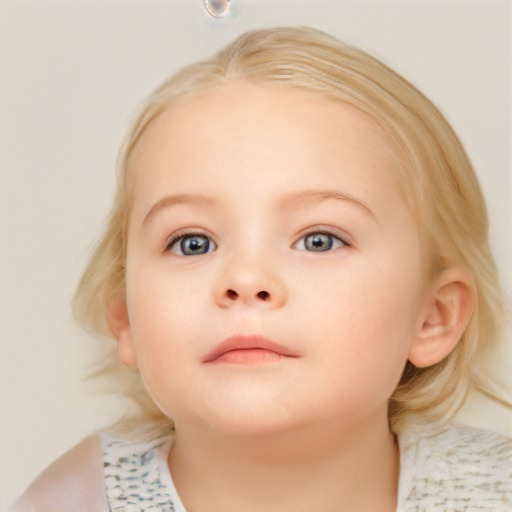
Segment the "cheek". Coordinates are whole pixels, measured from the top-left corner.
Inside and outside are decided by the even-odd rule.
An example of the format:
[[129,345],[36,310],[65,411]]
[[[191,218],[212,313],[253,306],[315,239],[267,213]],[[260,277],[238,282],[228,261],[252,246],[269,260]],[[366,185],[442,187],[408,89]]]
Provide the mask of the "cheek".
[[193,382],[192,364],[196,355],[190,342],[190,329],[186,327],[191,323],[183,315],[187,312],[180,302],[175,300],[175,292],[166,287],[162,288],[149,286],[142,289],[132,288],[132,295],[133,299],[129,304],[129,310],[132,338],[137,360],[137,365],[146,389],[159,408],[169,417],[173,418],[187,397],[188,389],[182,383]]
[[320,325],[332,325],[345,328],[364,330],[411,324],[415,316],[420,297],[420,273],[415,265],[400,264],[382,262],[376,263],[363,261],[353,265],[348,265],[322,275],[310,273],[295,281],[307,292],[297,293],[304,301],[303,309],[313,312],[315,321]]
[[127,294],[128,308],[132,330],[136,339],[141,342],[147,338],[156,338],[159,332],[165,337],[168,331],[181,327],[177,319],[190,317],[190,304],[186,297],[195,291],[190,289],[190,284],[180,282],[167,270],[164,261],[145,263],[134,258],[127,267]]
[[127,273],[127,305],[133,344],[137,355],[137,364],[143,375],[156,372],[162,360],[172,364],[179,349],[178,343],[182,338],[180,331],[181,324],[176,320],[184,314],[181,303],[177,298],[175,288],[164,281],[155,279],[149,272],[141,272],[139,267],[139,273]]
[[363,271],[358,272],[353,268],[351,272],[341,273],[314,289],[314,283],[309,284],[314,293],[306,295],[302,310],[312,312],[306,317],[308,331],[312,335],[316,332],[324,341],[328,353],[338,360],[338,364],[349,371],[360,372],[365,376],[371,371],[387,374],[393,382],[399,378],[407,357],[410,345],[414,338],[417,320],[419,277],[414,268],[409,271],[403,266],[400,270],[388,269],[385,273],[379,265],[365,265]]

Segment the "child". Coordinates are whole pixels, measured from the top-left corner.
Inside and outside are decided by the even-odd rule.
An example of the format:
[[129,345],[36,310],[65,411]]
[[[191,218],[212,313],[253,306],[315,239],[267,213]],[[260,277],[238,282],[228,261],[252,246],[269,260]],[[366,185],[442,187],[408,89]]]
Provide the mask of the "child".
[[255,512],[508,510],[512,508],[512,446],[499,434],[447,423],[473,388],[499,401],[479,367],[483,355],[497,348],[504,312],[496,271],[488,246],[486,208],[477,180],[462,146],[442,115],[418,90],[376,59],[311,28],[282,28],[246,33],[210,60],[186,67],[151,95],[129,133],[119,160],[119,185],[109,225],[79,285],[75,303],[76,316],[96,333],[116,340],[102,370],[117,377],[120,388],[140,405],[140,415],[83,441],[46,470],[17,503],[15,510],[160,510],[182,512]]

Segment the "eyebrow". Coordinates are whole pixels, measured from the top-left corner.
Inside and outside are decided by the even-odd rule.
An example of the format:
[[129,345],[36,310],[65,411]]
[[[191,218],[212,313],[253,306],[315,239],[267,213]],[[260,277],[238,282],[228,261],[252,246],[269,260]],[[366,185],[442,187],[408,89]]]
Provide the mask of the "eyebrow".
[[317,204],[326,200],[333,200],[339,202],[347,203],[357,208],[363,213],[378,223],[378,221],[373,211],[365,202],[349,194],[333,190],[321,190],[313,189],[285,195],[280,202],[280,207],[284,210],[298,207],[305,203],[313,203]]
[[[349,194],[333,190],[320,190],[315,189],[286,194],[279,202],[279,209],[283,210],[287,210],[299,207],[307,203],[312,203],[317,204],[326,200],[332,200],[350,204],[356,207],[363,213],[378,222],[376,217],[370,207],[361,200]],[[149,222],[161,211],[167,208],[180,205],[212,206],[219,202],[215,198],[207,196],[191,194],[177,194],[163,197],[151,206],[143,221],[143,225]]]
[[146,224],[161,211],[172,206],[183,205],[210,206],[217,203],[216,199],[211,197],[191,194],[178,194],[174,195],[165,196],[152,205],[145,217],[142,224]]

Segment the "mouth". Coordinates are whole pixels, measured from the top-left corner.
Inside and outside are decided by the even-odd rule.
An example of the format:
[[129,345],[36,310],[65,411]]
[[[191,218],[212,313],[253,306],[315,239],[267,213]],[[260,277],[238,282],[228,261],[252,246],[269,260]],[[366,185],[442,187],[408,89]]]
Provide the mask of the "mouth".
[[209,363],[242,364],[260,364],[273,362],[288,358],[295,358],[299,356],[286,347],[261,336],[251,335],[236,335],[227,338],[220,343],[205,357],[204,362]]

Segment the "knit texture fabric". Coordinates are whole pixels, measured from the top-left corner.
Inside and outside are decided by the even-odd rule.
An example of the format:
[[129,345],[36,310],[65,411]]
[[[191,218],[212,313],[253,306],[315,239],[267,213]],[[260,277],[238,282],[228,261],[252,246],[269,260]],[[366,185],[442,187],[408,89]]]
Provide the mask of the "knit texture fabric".
[[[399,438],[400,456],[400,473],[397,512],[447,512],[512,511],[512,440],[494,432],[461,425],[448,425],[418,437],[414,429],[405,429]],[[172,436],[167,429],[156,431],[151,440],[142,443],[117,439],[111,434],[104,432],[100,433],[104,454],[104,472],[107,498],[111,512],[186,512],[175,489],[167,464],[167,458],[172,442]]]

